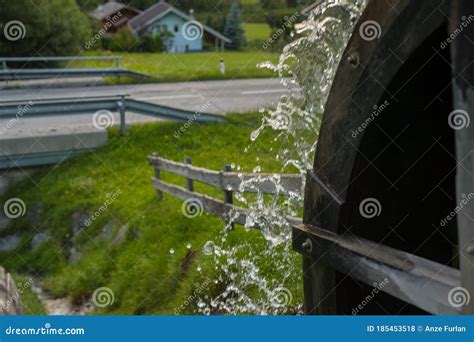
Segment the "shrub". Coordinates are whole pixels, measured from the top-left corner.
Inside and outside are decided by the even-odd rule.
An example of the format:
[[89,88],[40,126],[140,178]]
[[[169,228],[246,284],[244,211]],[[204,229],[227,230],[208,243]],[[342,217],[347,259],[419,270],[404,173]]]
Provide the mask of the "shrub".
[[123,31],[116,34],[110,37],[109,43],[109,47],[111,51],[122,52],[135,52],[138,50],[140,41],[138,37],[127,31]]
[[159,34],[147,34],[142,37],[139,47],[140,52],[161,52],[165,50],[165,45],[162,36]]
[[159,34],[146,34],[141,37],[137,37],[137,36],[127,31],[123,31],[118,33],[114,35],[103,37],[102,42],[102,46],[104,50],[109,50],[117,52],[161,52],[165,49],[164,38]]

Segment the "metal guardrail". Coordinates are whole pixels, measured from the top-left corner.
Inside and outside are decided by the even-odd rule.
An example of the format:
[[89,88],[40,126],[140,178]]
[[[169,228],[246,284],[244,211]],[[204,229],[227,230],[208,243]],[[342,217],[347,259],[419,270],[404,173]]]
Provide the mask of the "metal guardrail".
[[[116,96],[96,96],[84,98],[57,98],[26,100],[10,100],[0,102],[0,120],[17,119],[27,117],[32,118],[52,116],[64,116],[78,114],[85,114],[90,115],[99,111],[119,112],[120,116],[120,128],[122,136],[126,131],[126,112],[130,112],[163,119],[180,122],[198,122],[202,123],[225,122],[226,118],[218,115],[182,110],[126,98],[126,94]],[[32,153],[10,154],[0,153],[0,169],[7,169],[19,167],[27,167],[54,164],[60,162],[78,154],[90,151],[90,147],[69,149],[37,152]]]
[[79,61],[84,60],[88,61],[95,60],[101,61],[106,60],[111,60],[115,62],[115,67],[120,69],[120,64],[121,56],[62,56],[44,57],[40,56],[38,57],[0,57],[0,62],[5,70],[8,68],[6,63],[11,62],[38,62],[61,61]]
[[[243,225],[247,224],[248,209],[238,207],[233,204],[233,192],[273,194],[287,196],[294,194],[302,194],[303,178],[300,174],[279,174],[277,178],[272,181],[272,174],[240,173],[231,172],[231,166],[225,165],[222,172],[191,166],[191,158],[185,158],[185,163],[180,163],[161,158],[156,153],[148,157],[149,164],[155,167],[155,175],[151,182],[157,190],[161,199],[163,191],[184,201],[194,201],[195,209],[203,210],[231,225],[235,223]],[[215,187],[223,191],[225,200],[223,201],[201,194],[194,192],[193,180]],[[161,179],[161,170],[186,177],[186,188],[167,183]],[[286,220],[292,224],[302,224],[302,218],[287,216]],[[256,180],[253,184],[242,186],[237,183],[246,182]],[[260,228],[255,223],[252,228]]]
[[[133,77],[146,77],[147,75],[131,71],[125,68],[120,67],[121,56],[59,56],[55,57],[0,57],[0,64],[3,66],[0,70],[0,81],[29,80],[50,78],[71,77]],[[114,67],[110,68],[29,68],[25,67],[21,68],[9,68],[7,63],[12,62],[42,62],[65,61],[105,61],[109,60],[114,62]]]
[[52,78],[71,77],[77,78],[78,77],[119,77],[123,76],[128,77],[147,77],[147,75],[131,71],[125,68],[90,68],[68,69],[55,68],[51,69],[12,69],[0,70],[0,81],[28,80]]
[[186,122],[190,120],[194,122],[206,123],[215,122],[225,122],[226,120],[223,116],[207,113],[195,112],[173,108],[165,106],[126,98],[129,95],[120,95],[118,96],[102,96],[79,98],[61,98],[26,100],[12,100],[0,102],[0,119],[5,119],[23,117],[61,116],[73,114],[92,114],[101,110],[106,110],[120,113],[120,129],[123,135],[126,131],[126,111],[153,117],[181,122]]

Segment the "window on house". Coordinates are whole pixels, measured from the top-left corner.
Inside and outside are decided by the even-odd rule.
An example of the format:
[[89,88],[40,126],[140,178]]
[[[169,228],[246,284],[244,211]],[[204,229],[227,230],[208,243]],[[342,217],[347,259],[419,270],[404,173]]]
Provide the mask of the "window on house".
[[179,32],[179,25],[175,25],[174,28],[174,32],[177,32],[175,33]]

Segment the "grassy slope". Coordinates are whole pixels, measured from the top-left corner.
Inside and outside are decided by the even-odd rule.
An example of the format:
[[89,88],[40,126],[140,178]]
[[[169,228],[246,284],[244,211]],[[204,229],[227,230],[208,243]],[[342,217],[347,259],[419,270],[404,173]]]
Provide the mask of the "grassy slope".
[[[216,278],[211,258],[202,254],[202,247],[206,241],[216,239],[223,226],[221,221],[206,214],[194,219],[185,218],[181,212],[181,201],[166,195],[160,202],[149,182],[153,172],[146,162],[146,156],[152,152],[173,160],[181,160],[186,156],[191,156],[195,165],[220,170],[225,162],[246,165],[250,170],[257,165],[262,165],[262,173],[279,169],[270,150],[272,136],[268,133],[251,146],[248,153],[242,152],[249,143],[249,134],[258,124],[258,114],[233,116],[229,123],[205,125],[193,124],[179,139],[172,136],[181,124],[165,123],[149,124],[132,128],[125,137],[119,137],[117,130],[112,130],[109,144],[93,154],[85,155],[38,174],[10,190],[1,200],[17,196],[26,202],[29,215],[15,220],[9,231],[22,232],[25,243],[13,254],[0,254],[0,262],[7,270],[19,273],[38,274],[44,279],[48,290],[55,296],[71,296],[77,304],[90,297],[94,290],[101,286],[109,286],[115,293],[115,303],[104,312],[119,314],[170,314],[190,296],[197,286]],[[91,226],[83,230],[75,239],[83,258],[73,264],[67,263],[68,245],[72,236],[72,214],[80,212],[90,215],[99,209],[110,196],[118,190],[122,193]],[[113,224],[115,230],[122,226],[129,227],[126,242],[114,247],[106,240],[97,239],[106,224]],[[257,231],[246,231],[240,226],[230,235],[236,244],[247,240],[258,251],[265,243]],[[35,252],[29,251],[28,242],[34,232],[52,229],[53,241],[44,244]],[[196,191],[222,198],[222,192],[200,184],[195,184]],[[300,279],[293,279],[293,283],[287,284],[295,296],[295,302],[301,301]],[[184,179],[165,174],[166,180],[183,185]],[[212,283],[205,291],[215,295],[218,285]],[[192,313],[196,301],[192,301],[183,313]],[[299,258],[294,254],[295,270],[300,270]],[[192,246],[190,250],[185,247],[189,242]],[[174,254],[169,253],[171,248],[176,249]],[[273,270],[268,273],[278,277]]]
[[[272,72],[266,69],[260,69],[256,67],[258,63],[266,61],[276,62],[279,54],[265,53],[258,51],[226,52],[190,53],[182,54],[146,53],[113,53],[113,55],[119,55],[123,56],[121,66],[137,72],[144,73],[153,77],[149,81],[160,82],[170,82],[204,80],[218,79],[255,78],[269,77],[274,76]],[[95,61],[82,61],[69,64],[68,67],[111,67],[111,62]],[[224,59],[226,66],[226,74],[222,76],[219,70],[220,59]],[[117,82],[113,78],[110,82]],[[102,56],[106,53],[98,53]]]

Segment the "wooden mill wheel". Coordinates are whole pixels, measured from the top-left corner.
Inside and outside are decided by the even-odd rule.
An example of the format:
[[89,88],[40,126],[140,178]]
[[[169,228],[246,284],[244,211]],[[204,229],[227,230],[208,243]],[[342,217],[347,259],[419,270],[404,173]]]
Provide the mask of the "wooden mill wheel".
[[[463,212],[441,224],[467,195],[473,193],[474,164],[470,151],[474,151],[474,122],[460,129],[449,122],[451,114],[459,111],[474,115],[474,72],[472,68],[474,44],[474,2],[470,0],[371,0],[356,26],[339,66],[325,110],[313,168],[309,173],[306,186],[304,223],[331,231],[343,236],[360,237],[452,267],[454,275],[460,267],[461,283],[474,297],[474,252],[473,237],[474,203],[469,202],[463,206]],[[364,301],[364,307],[356,314],[418,314],[427,312],[382,292],[372,297],[374,286],[353,279],[350,274],[335,273],[333,266],[314,257],[304,256],[305,305],[308,314],[351,314]],[[360,206],[367,200],[378,202],[377,215],[362,215]],[[398,292],[408,299],[410,289],[400,285]],[[472,299],[462,310],[472,314],[474,308]],[[369,25],[376,32],[369,37],[365,31]],[[472,19],[472,25],[462,24]]]

